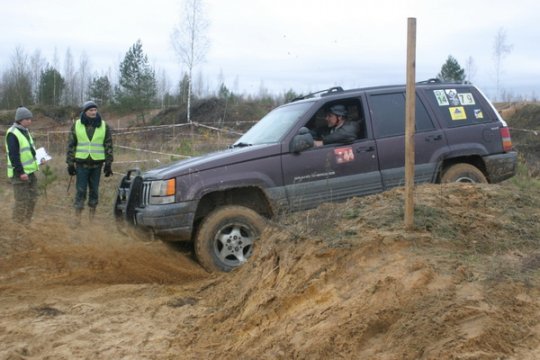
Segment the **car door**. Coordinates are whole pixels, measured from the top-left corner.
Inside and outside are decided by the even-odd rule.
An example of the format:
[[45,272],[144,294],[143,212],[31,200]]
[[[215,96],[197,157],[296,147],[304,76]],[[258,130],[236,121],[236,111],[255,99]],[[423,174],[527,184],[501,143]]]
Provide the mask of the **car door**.
[[[385,189],[404,185],[405,181],[405,96],[404,89],[399,91],[389,91],[378,93],[371,93],[367,96],[370,116],[376,140],[382,180]],[[448,147],[444,132],[433,122],[421,99],[417,95],[416,102],[416,129],[414,137],[415,141],[415,183],[431,182],[436,179],[439,164]]]
[[[366,133],[370,133],[370,129],[362,129],[363,138],[349,144],[332,144],[319,147],[315,147],[299,153],[293,153],[287,152],[282,155],[282,169],[285,186],[291,209],[296,210],[311,208],[323,202],[343,200],[355,196],[364,195],[378,192],[382,190],[382,185],[377,154],[377,143]],[[362,106],[359,99],[355,99],[357,117],[363,116]],[[348,104],[349,109],[355,108],[353,102],[341,101]],[[349,121],[361,121],[358,118]]]
[[323,202],[343,200],[355,196],[364,195],[381,191],[382,187],[381,177],[378,168],[376,145],[374,140],[364,140],[346,145],[329,145],[304,151],[298,154],[290,153],[282,155],[282,167],[286,190],[290,207],[294,210],[312,208]]

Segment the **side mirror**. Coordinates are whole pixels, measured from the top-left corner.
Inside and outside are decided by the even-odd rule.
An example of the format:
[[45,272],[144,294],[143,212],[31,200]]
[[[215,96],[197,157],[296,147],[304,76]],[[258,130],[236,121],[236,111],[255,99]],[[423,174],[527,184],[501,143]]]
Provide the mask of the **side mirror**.
[[291,142],[290,147],[290,152],[295,153],[299,153],[310,148],[314,147],[314,142],[313,137],[310,132],[308,128],[304,127],[299,129],[298,134],[294,136]]

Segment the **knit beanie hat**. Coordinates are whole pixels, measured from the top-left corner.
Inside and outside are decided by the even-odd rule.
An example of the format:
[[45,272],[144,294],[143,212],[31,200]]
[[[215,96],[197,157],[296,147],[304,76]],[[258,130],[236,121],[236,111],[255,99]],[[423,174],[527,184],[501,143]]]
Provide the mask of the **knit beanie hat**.
[[92,101],[86,101],[82,106],[82,112],[84,113],[88,110],[93,108],[97,108],[98,106]]
[[28,119],[32,118],[33,117],[32,113],[25,107],[21,106],[17,108],[15,115],[15,122],[20,122],[21,120]]

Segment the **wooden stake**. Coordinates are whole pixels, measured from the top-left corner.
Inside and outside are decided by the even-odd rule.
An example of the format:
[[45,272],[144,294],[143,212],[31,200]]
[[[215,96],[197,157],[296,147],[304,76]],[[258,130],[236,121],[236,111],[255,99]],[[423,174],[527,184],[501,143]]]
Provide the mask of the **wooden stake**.
[[405,143],[405,209],[404,214],[405,228],[408,232],[414,230],[414,176],[415,154],[414,138],[415,132],[415,104],[416,94],[415,90],[416,36],[416,18],[408,18],[407,45],[406,86],[406,110]]

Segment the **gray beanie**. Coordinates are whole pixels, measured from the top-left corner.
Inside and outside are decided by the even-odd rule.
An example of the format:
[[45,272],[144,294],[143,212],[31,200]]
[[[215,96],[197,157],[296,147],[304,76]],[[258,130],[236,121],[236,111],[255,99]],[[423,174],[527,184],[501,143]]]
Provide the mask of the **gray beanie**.
[[86,101],[82,106],[82,111],[83,113],[92,108],[96,108],[98,107],[97,104],[92,101]]
[[18,122],[25,119],[31,119],[33,116],[31,112],[25,107],[21,106],[17,108],[15,115],[15,122]]

